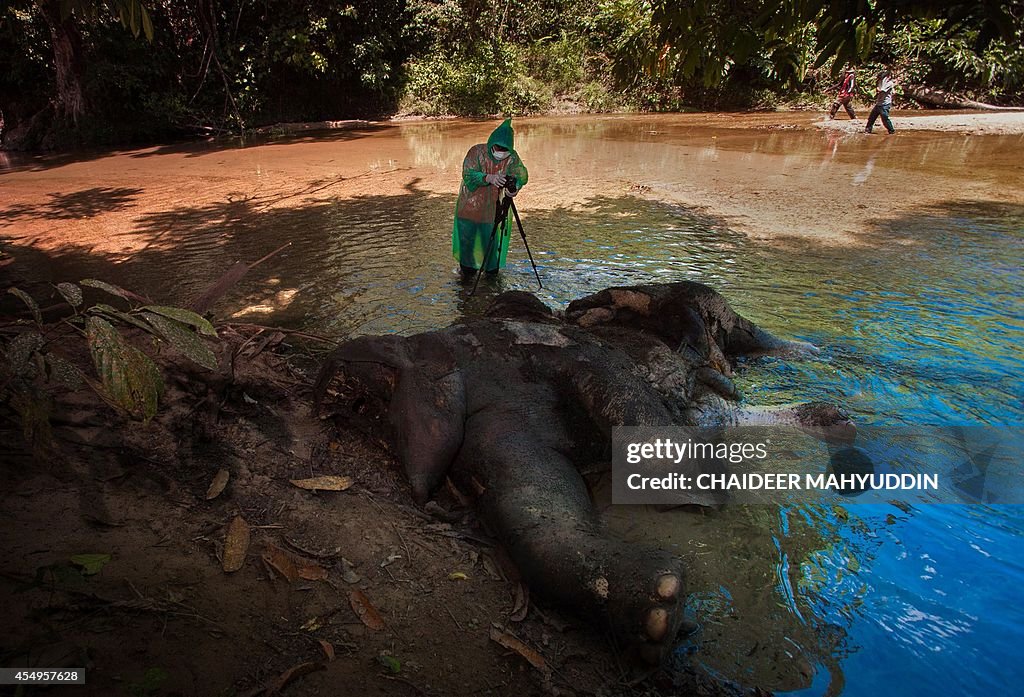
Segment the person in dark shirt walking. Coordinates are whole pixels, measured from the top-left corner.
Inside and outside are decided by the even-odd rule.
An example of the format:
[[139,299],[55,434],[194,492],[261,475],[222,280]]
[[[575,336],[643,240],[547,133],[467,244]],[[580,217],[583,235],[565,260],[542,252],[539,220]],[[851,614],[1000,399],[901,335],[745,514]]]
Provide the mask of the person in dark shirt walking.
[[844,107],[846,112],[851,120],[855,120],[856,116],[853,108],[851,104],[854,94],[855,86],[855,70],[849,63],[844,69],[842,78],[838,86],[839,91],[830,109],[829,116],[830,120],[834,119],[840,106]]

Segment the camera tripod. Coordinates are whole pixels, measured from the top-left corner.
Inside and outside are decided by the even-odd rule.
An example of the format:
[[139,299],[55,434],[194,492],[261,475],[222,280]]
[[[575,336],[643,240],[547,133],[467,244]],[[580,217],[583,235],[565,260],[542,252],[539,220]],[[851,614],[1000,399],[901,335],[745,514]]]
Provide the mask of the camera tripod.
[[503,190],[501,198],[496,202],[494,223],[488,246],[481,265],[477,272],[470,296],[474,295],[495,244],[499,229],[502,228],[502,236],[509,234],[508,227],[508,213],[510,209],[513,215],[536,277],[538,281],[539,288],[543,288],[537,267],[532,256],[518,211],[514,203],[513,197]]

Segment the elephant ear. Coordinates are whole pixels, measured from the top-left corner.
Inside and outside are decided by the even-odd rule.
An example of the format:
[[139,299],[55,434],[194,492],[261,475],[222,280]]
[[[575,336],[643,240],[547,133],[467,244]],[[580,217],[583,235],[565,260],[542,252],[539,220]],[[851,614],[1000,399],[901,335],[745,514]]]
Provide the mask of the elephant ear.
[[462,372],[450,366],[433,362],[419,362],[399,372],[389,411],[389,418],[395,454],[403,466],[417,502],[424,503],[442,482],[463,443],[466,408],[466,391]]

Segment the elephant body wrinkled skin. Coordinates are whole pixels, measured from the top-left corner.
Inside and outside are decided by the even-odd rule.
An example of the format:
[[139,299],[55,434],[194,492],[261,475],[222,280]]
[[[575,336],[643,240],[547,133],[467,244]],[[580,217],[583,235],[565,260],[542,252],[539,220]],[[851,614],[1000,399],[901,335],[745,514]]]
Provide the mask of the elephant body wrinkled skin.
[[604,618],[622,647],[646,662],[658,662],[670,646],[683,619],[684,571],[680,559],[660,549],[616,540],[603,529],[580,471],[608,461],[613,427],[763,423],[786,423],[821,432],[853,428],[841,409],[820,403],[755,410],[741,408],[731,377],[734,359],[746,355],[794,355],[816,350],[808,344],[778,339],[737,314],[715,290],[697,283],[681,282],[608,289],[573,302],[557,315],[531,294],[515,291],[498,296],[484,317],[413,336],[360,337],[341,345],[322,367],[316,390],[319,413],[342,424],[360,422],[378,429],[404,468],[416,500],[424,503],[448,475],[462,489],[477,494],[477,511],[499,537],[533,592],[592,619]]

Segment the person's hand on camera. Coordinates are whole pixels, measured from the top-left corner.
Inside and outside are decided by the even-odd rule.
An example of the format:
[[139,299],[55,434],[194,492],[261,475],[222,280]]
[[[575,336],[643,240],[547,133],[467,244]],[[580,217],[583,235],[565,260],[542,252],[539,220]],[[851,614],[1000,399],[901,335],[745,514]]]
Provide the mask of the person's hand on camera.
[[485,176],[485,181],[489,184],[498,188],[504,187],[506,182],[506,175],[499,173],[494,174],[489,174]]

